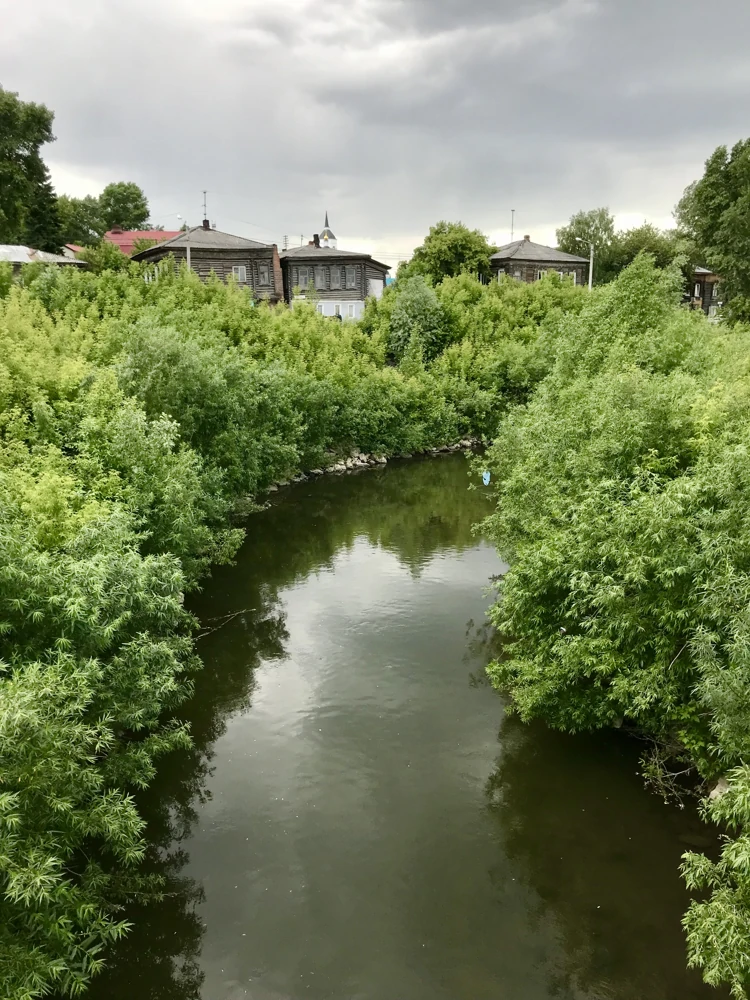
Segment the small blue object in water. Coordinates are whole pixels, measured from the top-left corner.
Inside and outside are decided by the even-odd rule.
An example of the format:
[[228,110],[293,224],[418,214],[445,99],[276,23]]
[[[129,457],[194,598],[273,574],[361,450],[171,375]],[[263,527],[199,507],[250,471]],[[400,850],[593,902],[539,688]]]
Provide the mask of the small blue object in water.
[[482,477],[484,485],[487,486],[490,484],[491,479],[491,475],[489,471],[485,471]]

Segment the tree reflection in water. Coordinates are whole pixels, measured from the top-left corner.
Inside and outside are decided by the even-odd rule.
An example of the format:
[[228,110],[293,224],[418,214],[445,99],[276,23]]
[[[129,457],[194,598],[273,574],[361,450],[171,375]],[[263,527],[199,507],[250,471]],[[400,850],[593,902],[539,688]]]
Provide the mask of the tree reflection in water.
[[499,735],[502,751],[485,787],[489,809],[496,819],[502,858],[517,861],[520,877],[538,903],[528,916],[532,924],[553,920],[565,955],[563,967],[550,975],[550,996],[650,1000],[678,997],[682,1000],[721,996],[703,985],[698,973],[685,970],[685,944],[679,921],[689,899],[677,871],[681,854],[691,844],[706,845],[710,834],[693,809],[668,806],[645,789],[638,771],[639,744],[625,734],[607,733],[570,737],[536,724],[526,726],[513,716],[506,717]]

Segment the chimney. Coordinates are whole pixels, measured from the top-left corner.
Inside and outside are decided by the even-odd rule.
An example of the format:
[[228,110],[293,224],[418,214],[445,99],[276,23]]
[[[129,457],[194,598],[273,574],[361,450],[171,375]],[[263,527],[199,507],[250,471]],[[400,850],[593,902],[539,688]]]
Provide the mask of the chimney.
[[530,241],[530,235],[524,235],[524,241]]
[[320,248],[320,238],[319,234],[314,234],[313,237],[313,243],[316,248]]
[[113,225],[110,231],[113,234],[122,234],[123,230],[121,226],[117,225]]
[[204,218],[202,221],[202,226],[204,230],[209,230],[210,228],[210,223],[208,219]]

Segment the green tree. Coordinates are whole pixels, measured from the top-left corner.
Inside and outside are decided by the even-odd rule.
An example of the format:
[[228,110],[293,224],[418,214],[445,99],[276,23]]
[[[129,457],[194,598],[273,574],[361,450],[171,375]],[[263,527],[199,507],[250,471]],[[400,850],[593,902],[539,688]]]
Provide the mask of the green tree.
[[497,249],[488,243],[487,238],[478,230],[471,230],[460,222],[452,223],[441,221],[431,227],[428,235],[421,246],[416,249],[406,269],[411,274],[421,274],[436,284],[445,278],[467,272],[485,279],[490,277],[490,257]]
[[9,243],[22,242],[27,218],[35,193],[48,180],[40,169],[39,149],[43,144],[55,140],[52,132],[53,112],[43,105],[20,100],[17,93],[0,88],[0,242]]
[[138,230],[144,228],[149,216],[149,206],[144,192],[138,185],[132,182],[109,183],[104,189],[99,197],[99,204],[102,219],[107,229],[117,226],[125,230]]
[[730,150],[725,146],[719,146],[706,162],[704,176],[687,188],[676,209],[678,223],[703,257],[702,263],[717,272],[722,277],[722,296],[728,304],[726,312],[730,320],[750,320],[750,138],[739,142]]
[[29,201],[24,219],[23,242],[33,248],[58,254],[63,242],[56,195],[52,186],[48,169],[38,154],[30,163],[30,183]]
[[588,256],[588,245],[593,242],[595,251],[594,284],[602,284],[612,279],[616,273],[612,260],[612,252],[615,239],[615,229],[614,218],[606,206],[587,211],[580,211],[572,216],[567,226],[561,227],[556,233],[559,248],[565,252],[581,256]]
[[58,198],[58,212],[61,229],[61,244],[71,243],[83,246],[92,246],[99,242],[106,229],[102,216],[98,198],[88,195],[82,198],[76,198],[61,194]]
[[427,284],[421,275],[415,274],[403,281],[398,290],[397,299],[391,314],[389,348],[394,359],[401,360],[408,352],[412,354],[419,353],[421,357],[428,359],[436,356],[444,345],[447,318],[434,289]]
[[657,267],[663,268],[669,267],[679,255],[688,255],[690,249],[687,243],[675,230],[663,231],[649,223],[625,231],[618,231],[610,248],[609,265],[614,273],[618,274],[633,262],[640,252],[647,253],[652,257]]

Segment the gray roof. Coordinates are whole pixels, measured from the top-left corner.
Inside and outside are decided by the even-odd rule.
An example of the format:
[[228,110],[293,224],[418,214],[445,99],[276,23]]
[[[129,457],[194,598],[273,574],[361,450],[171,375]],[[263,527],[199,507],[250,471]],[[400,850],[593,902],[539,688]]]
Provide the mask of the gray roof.
[[85,262],[65,256],[34,249],[23,245],[0,245],[0,261],[23,264],[37,262],[53,264],[61,264],[79,266],[86,266]]
[[501,248],[489,259],[499,261],[508,260],[550,263],[576,263],[589,264],[588,259],[567,253],[558,249],[536,244],[527,239],[523,239],[509,244]]
[[246,238],[199,226],[193,227],[177,236],[140,251],[132,256],[132,260],[140,260],[157,251],[161,254],[172,249],[184,249],[187,245],[189,232],[189,243],[191,249],[224,249],[231,250],[254,249],[271,249],[273,245],[262,243]]
[[340,250],[325,246],[317,247],[309,244],[299,247],[291,248],[281,252],[280,256],[282,260],[290,258],[296,258],[312,260],[323,258],[329,259],[344,258],[352,258],[365,259],[389,271],[390,266],[376,260],[368,253]]
[[714,275],[716,272],[702,266],[697,266],[693,269],[695,274]]

